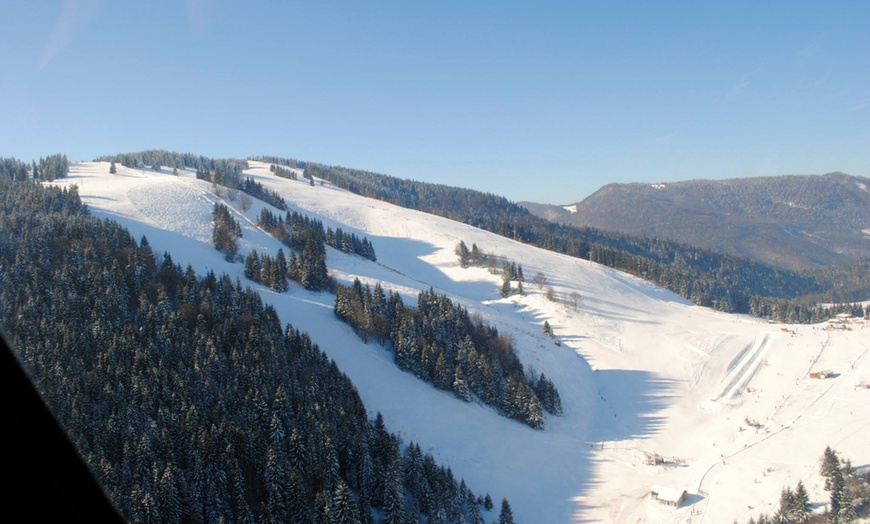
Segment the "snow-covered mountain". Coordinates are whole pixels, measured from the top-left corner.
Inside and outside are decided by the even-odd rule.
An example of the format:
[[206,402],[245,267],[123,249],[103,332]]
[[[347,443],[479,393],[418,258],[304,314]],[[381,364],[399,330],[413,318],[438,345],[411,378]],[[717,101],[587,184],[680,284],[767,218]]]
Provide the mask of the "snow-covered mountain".
[[608,184],[580,202],[562,207],[525,202],[520,203],[536,215],[558,223],[671,240],[751,259],[771,266],[795,270],[842,266],[870,257],[870,236],[865,232],[870,226],[870,182],[867,178],[838,173],[823,175],[794,175],[713,180],[692,180],[663,184]]
[[[542,432],[501,416],[484,404],[464,402],[398,369],[388,351],[374,342],[366,344],[332,314],[333,296],[293,286],[281,295],[248,280],[285,321],[308,333],[354,382],[371,414],[381,411],[390,430],[418,443],[477,491],[508,497],[518,522],[731,522],[773,510],[782,488],[804,481],[815,504],[828,500],[818,473],[818,459],[828,444],[858,465],[870,463],[869,389],[857,387],[870,381],[870,323],[857,319],[841,325],[787,326],[707,310],[643,281],[596,264],[521,244],[469,226],[352,194],[325,183],[274,177],[266,163],[252,162],[245,174],[284,197],[290,208],[372,241],[378,263],[329,249],[327,261],[331,274],[344,284],[357,279],[402,293],[406,303],[414,305],[418,291],[435,288],[513,337],[523,365],[546,374],[561,392],[564,416],[548,416]],[[84,163],[71,166],[69,177],[54,183],[75,186],[94,214],[119,221],[137,238],[145,234],[156,252],[169,251],[175,261],[203,272],[227,273],[244,281],[243,264],[227,262],[211,243],[213,203],[226,203],[241,224],[240,252],[276,253],[281,244],[254,225],[264,204],[257,200],[243,213],[241,202],[185,170],[178,174],[123,168],[109,175],[109,163]],[[501,278],[480,267],[461,268],[453,249],[461,241],[523,265],[527,295],[501,298]],[[654,484],[688,492],[687,500],[677,509],[656,502],[648,495]],[[541,271],[556,294],[553,301],[529,277]],[[554,328],[559,345],[541,332],[545,320]],[[833,378],[811,379],[809,373],[822,370],[835,371]],[[575,308],[572,292],[582,297]]]

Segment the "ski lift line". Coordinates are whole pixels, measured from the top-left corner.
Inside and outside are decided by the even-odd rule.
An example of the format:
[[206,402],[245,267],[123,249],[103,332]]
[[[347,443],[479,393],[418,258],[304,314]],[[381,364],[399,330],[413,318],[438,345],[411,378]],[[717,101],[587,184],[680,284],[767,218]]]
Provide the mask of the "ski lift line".
[[[837,382],[831,381],[826,389],[818,395],[809,403],[790,421],[786,424],[768,434],[759,440],[748,445],[727,456],[722,458],[721,462],[717,462],[710,466],[701,477],[696,492],[701,493],[703,483],[707,475],[717,466],[753,447],[764,442],[790,428],[820,399],[825,396]],[[705,511],[704,515],[706,516],[706,509],[709,505],[709,502],[712,498],[712,491],[705,499]],[[830,337],[828,336],[822,346],[815,360],[826,347]]]

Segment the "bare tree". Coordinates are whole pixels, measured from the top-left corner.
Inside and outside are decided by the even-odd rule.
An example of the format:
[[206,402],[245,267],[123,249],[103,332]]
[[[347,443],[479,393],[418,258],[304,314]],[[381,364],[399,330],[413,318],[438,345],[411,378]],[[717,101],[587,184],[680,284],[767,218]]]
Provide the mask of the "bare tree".
[[545,291],[547,300],[552,302],[555,301],[556,295],[555,297],[555,292],[552,286],[547,286]]
[[240,204],[243,213],[245,213],[250,209],[252,204],[252,200],[250,196],[246,194],[241,195]]
[[541,271],[537,272],[533,278],[533,282],[538,285],[539,289],[543,289],[543,286],[546,285],[547,281],[546,277]]
[[491,274],[496,274],[498,273],[496,257],[494,254],[489,254],[487,257],[487,263],[488,269]]
[[569,296],[570,299],[573,306],[573,308],[576,312],[578,305],[581,299],[581,297],[580,293],[576,291],[572,291]]

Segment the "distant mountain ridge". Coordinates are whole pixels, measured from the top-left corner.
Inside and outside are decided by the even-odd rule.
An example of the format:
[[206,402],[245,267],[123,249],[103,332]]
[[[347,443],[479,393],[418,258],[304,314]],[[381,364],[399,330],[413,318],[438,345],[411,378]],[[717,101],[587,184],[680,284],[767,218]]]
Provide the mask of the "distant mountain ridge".
[[823,175],[794,175],[718,180],[697,180],[657,184],[608,184],[579,203],[559,206],[521,202],[533,214],[561,224],[593,227],[598,229],[667,239],[745,257],[778,267],[797,270],[844,265],[870,256],[870,179],[837,172]]

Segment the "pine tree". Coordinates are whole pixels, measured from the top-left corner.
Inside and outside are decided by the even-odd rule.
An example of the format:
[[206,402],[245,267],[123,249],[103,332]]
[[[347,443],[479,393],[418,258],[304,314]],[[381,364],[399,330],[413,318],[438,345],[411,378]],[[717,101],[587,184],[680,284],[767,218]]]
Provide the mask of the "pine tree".
[[244,263],[245,267],[244,272],[246,277],[255,281],[259,281],[260,278],[261,262],[258,252],[254,248],[247,256]]
[[482,256],[476,244],[477,243],[473,243],[470,254],[470,262],[475,265],[480,265],[482,262]]
[[512,290],[510,282],[510,280],[506,279],[505,279],[500,289],[500,293],[503,298],[507,298],[512,294]]
[[543,333],[547,336],[551,338],[555,335],[552,328],[548,321],[545,320],[543,327]]
[[471,258],[471,254],[464,241],[460,241],[460,243],[455,247],[455,252],[458,257],[460,263],[460,267],[467,268],[469,264]]
[[117,169],[115,163],[116,162],[111,162],[109,169],[109,173],[111,174],[115,174],[117,173]]
[[825,491],[831,491],[833,480],[841,470],[841,465],[837,453],[828,446],[824,451],[821,464],[820,473],[825,480]]
[[463,374],[459,366],[456,366],[454,374],[455,376],[453,384],[453,390],[456,396],[466,402],[470,402],[472,399],[469,389]]
[[511,508],[507,498],[503,498],[500,511],[498,524],[514,524],[514,520]]
[[340,480],[333,494],[330,515],[330,524],[357,524],[360,520],[358,509],[351,493],[348,487],[344,481]]
[[388,467],[385,484],[384,504],[383,507],[384,515],[383,524],[400,524],[403,522],[404,510],[404,495],[400,477],[401,477],[397,464],[393,464]]
[[795,513],[795,501],[796,503],[795,495],[790,488],[786,487],[781,492],[779,504],[779,519],[791,522]]
[[278,252],[273,269],[274,274],[273,279],[273,289],[280,293],[287,291],[288,287],[287,276],[288,266],[286,257],[282,248]]
[[811,510],[808,493],[802,481],[799,481],[794,491],[794,507],[793,515],[797,522],[803,522],[809,517]]

